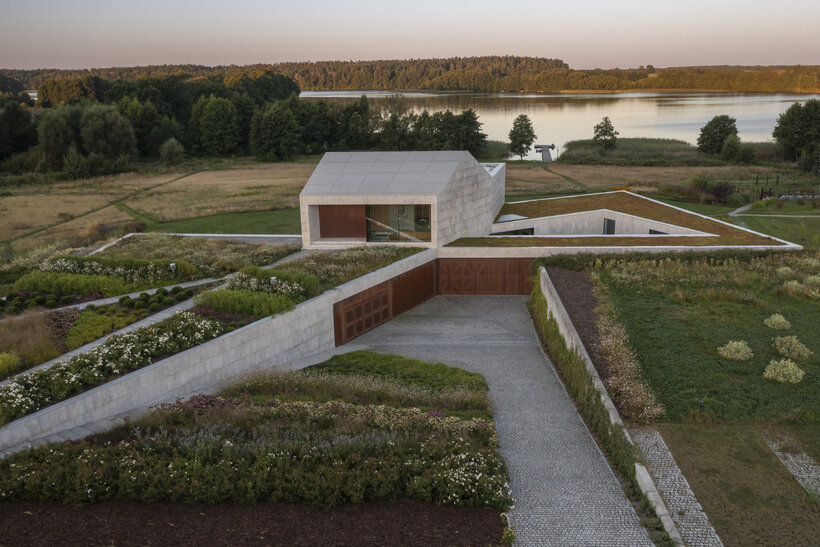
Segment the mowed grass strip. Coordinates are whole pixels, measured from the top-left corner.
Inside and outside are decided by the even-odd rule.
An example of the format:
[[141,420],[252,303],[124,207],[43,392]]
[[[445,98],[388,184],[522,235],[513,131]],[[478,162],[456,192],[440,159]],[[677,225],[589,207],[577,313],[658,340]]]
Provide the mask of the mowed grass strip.
[[279,210],[220,214],[204,217],[167,222],[149,224],[145,229],[149,232],[182,233],[244,234],[301,234],[301,228],[300,213],[299,209],[281,209]]
[[797,218],[738,216],[735,220],[744,222],[750,229],[774,236],[801,245],[807,250],[820,250],[820,217],[814,218]]
[[[657,427],[719,536],[726,545],[815,545],[820,534],[820,506],[812,500],[762,439],[753,425],[716,425],[699,424],[695,425],[661,425]],[[820,425],[809,426],[816,437],[820,437]]]

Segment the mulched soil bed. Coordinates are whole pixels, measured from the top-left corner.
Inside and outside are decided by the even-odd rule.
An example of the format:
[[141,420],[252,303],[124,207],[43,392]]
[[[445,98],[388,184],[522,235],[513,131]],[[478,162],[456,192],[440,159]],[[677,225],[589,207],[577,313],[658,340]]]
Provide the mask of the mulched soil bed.
[[353,545],[499,545],[503,529],[499,511],[487,508],[440,507],[429,503],[402,501],[329,508],[300,504],[217,505],[212,506],[165,503],[142,504],[122,502],[108,502],[85,506],[15,502],[0,503],[0,545]]
[[191,308],[191,312],[204,317],[218,320],[225,324],[229,324],[239,322],[251,323],[263,318],[263,316],[251,316],[219,310],[215,310],[206,306],[199,305]]
[[601,360],[596,351],[598,336],[595,324],[597,316],[594,310],[599,303],[594,293],[592,283],[585,273],[567,269],[551,266],[546,268],[567,312],[595,366],[602,378],[607,378],[607,372],[604,367],[599,364]]

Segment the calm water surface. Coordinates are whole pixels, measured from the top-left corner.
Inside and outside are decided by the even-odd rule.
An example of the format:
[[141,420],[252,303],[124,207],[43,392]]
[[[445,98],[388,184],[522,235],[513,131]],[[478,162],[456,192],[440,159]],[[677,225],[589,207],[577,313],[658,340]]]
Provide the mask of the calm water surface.
[[[489,94],[404,92],[404,98],[409,107],[416,111],[426,110],[433,112],[448,109],[457,113],[470,107],[477,112],[489,139],[506,141],[514,119],[519,114],[527,114],[532,120],[539,144],[555,144],[559,153],[567,141],[592,138],[594,125],[605,116],[609,116],[621,137],[651,137],[679,139],[695,144],[700,128],[715,115],[727,114],[736,118],[741,139],[745,141],[770,141],[772,131],[779,115],[792,104],[810,99],[820,99],[820,95],[687,93],[683,94],[639,93],[613,94],[567,94],[553,95],[531,94]],[[304,98],[353,103],[364,93],[376,105],[383,104],[392,92],[380,91],[305,91],[300,94]],[[538,159],[533,153],[529,159]]]

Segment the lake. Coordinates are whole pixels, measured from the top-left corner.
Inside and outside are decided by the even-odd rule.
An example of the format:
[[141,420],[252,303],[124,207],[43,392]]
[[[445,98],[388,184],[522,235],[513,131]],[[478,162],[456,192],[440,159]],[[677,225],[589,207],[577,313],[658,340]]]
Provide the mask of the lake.
[[[778,116],[792,104],[810,99],[820,99],[820,95],[697,93],[618,93],[596,94],[516,94],[404,92],[405,101],[412,110],[434,112],[448,109],[457,113],[471,107],[477,112],[489,139],[506,141],[514,119],[520,114],[527,114],[533,122],[538,144],[556,144],[558,154],[566,141],[592,138],[594,125],[608,115],[621,137],[652,137],[678,139],[694,144],[703,125],[715,115],[727,114],[735,118],[741,139],[745,141],[769,141]],[[364,93],[375,105],[383,104],[393,91],[303,91],[301,98],[342,102],[354,102]],[[540,155],[532,153],[528,159],[540,159]]]

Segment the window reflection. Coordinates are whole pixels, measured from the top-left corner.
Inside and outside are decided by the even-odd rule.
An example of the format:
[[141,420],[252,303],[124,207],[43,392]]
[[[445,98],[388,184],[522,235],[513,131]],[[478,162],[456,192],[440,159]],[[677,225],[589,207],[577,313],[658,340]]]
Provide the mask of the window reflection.
[[366,206],[367,241],[381,242],[389,242],[404,241],[409,242],[418,241],[427,242],[431,241],[431,206],[427,204],[401,204],[399,205],[370,205]]

